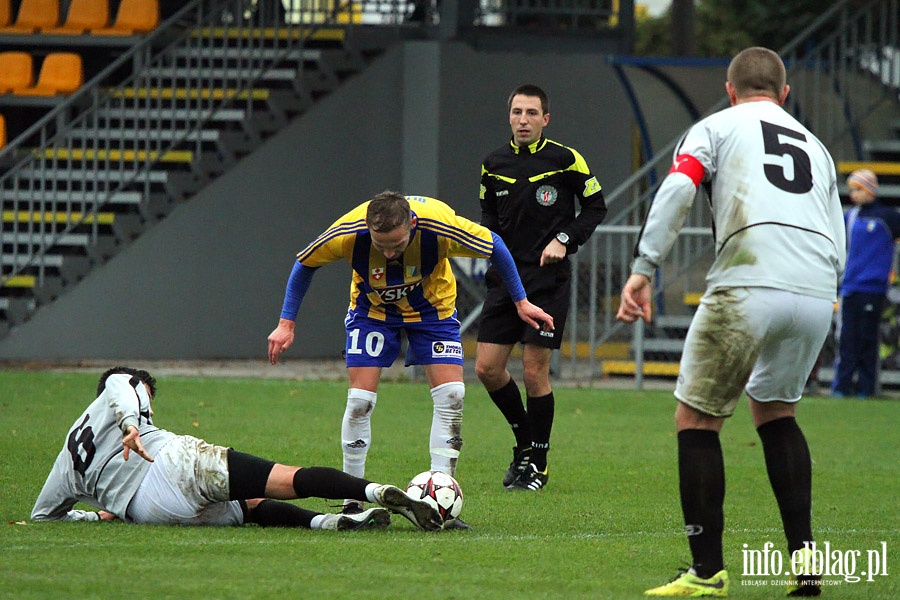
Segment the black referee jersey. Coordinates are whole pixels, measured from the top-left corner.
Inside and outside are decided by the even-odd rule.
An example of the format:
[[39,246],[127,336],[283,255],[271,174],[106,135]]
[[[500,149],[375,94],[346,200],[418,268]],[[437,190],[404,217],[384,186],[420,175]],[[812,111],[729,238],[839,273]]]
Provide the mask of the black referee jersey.
[[[572,253],[587,240],[597,225],[601,223],[607,211],[600,184],[578,151],[542,137],[528,147],[519,147],[512,141],[487,156],[482,166],[480,197],[482,213],[481,223],[501,236],[518,265],[539,265],[542,250],[558,233],[563,232],[569,235],[568,253]],[[576,219],[576,196],[580,203],[581,210]]]

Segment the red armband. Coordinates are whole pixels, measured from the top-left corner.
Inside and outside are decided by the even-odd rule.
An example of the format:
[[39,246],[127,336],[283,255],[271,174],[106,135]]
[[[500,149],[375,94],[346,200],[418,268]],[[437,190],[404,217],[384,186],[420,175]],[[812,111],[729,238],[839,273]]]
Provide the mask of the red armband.
[[686,154],[681,154],[676,156],[669,173],[674,173],[676,172],[684,174],[690,178],[697,188],[705,175],[705,170],[702,164],[693,156]]

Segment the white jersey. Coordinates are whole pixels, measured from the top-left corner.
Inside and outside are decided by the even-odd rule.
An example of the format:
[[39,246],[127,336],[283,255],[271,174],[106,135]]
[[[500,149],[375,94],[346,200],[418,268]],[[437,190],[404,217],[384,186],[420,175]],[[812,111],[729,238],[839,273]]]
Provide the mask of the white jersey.
[[666,259],[696,194],[697,181],[677,168],[687,154],[703,167],[702,183],[708,184],[714,231],[716,258],[707,275],[708,290],[733,287],[769,287],[834,300],[846,257],[844,225],[833,160],[821,141],[776,103],[764,100],[741,103],[707,117],[690,128],[675,151],[676,162],[655,196],[638,244],[634,272],[648,275]]
[[132,424],[137,427],[145,449],[150,456],[155,456],[164,445],[176,436],[172,433],[155,427],[151,421],[150,397],[143,383],[127,374],[112,374],[106,381],[105,389],[74,423],[38,498],[32,511],[31,518],[36,521],[97,519],[96,513],[72,510],[76,502],[82,502],[112,513],[127,522],[127,508],[151,464],[132,451],[127,462],[123,458],[123,430]]

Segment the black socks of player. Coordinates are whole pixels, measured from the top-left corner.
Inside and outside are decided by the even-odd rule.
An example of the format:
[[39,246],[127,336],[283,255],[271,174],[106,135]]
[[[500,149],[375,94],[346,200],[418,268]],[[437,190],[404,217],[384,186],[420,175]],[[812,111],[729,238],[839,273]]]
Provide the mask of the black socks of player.
[[551,433],[555,410],[555,399],[552,390],[549,394],[537,397],[527,397],[527,412],[532,432],[532,450],[531,463],[542,473],[547,467],[547,454],[549,450]]
[[538,397],[527,397],[527,412],[519,389],[512,377],[505,386],[488,394],[502,413],[512,429],[516,439],[516,446],[521,449],[532,447],[531,462],[540,472],[547,468],[547,455],[555,408],[555,401],[553,393]]
[[365,501],[366,497],[365,489],[369,481],[348,474],[334,468],[328,467],[313,466],[298,469],[294,476],[293,487],[298,498],[316,497],[328,499],[354,499]]
[[768,475],[781,515],[789,551],[793,552],[803,547],[803,542],[812,542],[811,521],[811,459],[806,439],[794,417],[785,417],[761,425],[757,430],[762,443]]
[[525,409],[519,389],[512,377],[506,385],[488,394],[511,427],[516,439],[516,446],[520,448],[531,448],[532,435],[529,416]]
[[292,504],[275,500],[266,499],[261,502],[252,510],[248,512],[247,521],[263,527],[301,527],[310,528],[312,518],[319,513],[304,509]]
[[708,578],[724,568],[723,560],[722,539],[724,525],[723,508],[725,493],[725,481],[724,464],[719,435],[714,431],[690,429],[678,432],[678,457],[680,492],[686,532],[693,560],[692,566],[699,577]]

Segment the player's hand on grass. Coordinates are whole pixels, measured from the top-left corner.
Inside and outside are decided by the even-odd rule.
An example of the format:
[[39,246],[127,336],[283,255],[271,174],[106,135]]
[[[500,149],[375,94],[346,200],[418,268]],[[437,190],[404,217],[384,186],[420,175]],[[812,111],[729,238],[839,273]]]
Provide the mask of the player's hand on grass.
[[651,291],[650,280],[644,275],[632,274],[626,282],[621,294],[620,305],[616,318],[626,322],[632,323],[642,317],[645,322],[650,323],[652,318],[651,305]]
[[98,514],[101,521],[113,521],[118,519],[114,514],[104,510],[99,510]]
[[268,337],[268,357],[271,364],[276,365],[281,353],[286,350],[292,345],[295,336],[294,331],[296,322],[286,319],[281,318],[276,328]]
[[124,460],[128,461],[131,450],[137,453],[140,457],[149,462],[154,462],[154,459],[148,454],[144,448],[137,428],[132,425],[128,427],[128,433],[123,437],[124,455]]
[[537,306],[533,304],[526,298],[515,303],[519,317],[525,322],[533,328],[545,331],[554,331],[554,326],[553,317]]

